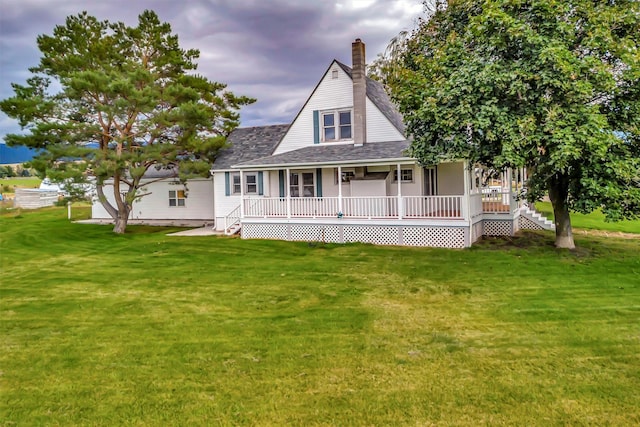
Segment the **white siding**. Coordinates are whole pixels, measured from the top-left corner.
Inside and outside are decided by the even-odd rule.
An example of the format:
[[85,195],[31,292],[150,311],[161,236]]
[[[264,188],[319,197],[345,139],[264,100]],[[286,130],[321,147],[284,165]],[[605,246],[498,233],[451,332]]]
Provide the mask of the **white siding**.
[[[413,168],[413,182],[402,182],[401,185],[402,196],[420,196],[424,195],[422,181],[423,183],[423,169],[417,165],[401,165],[401,169],[406,169]],[[390,183],[388,195],[393,196],[397,196],[398,192],[397,181],[394,181],[393,176],[396,167],[393,165],[390,174]]]
[[215,172],[213,177],[214,181],[215,217],[215,224],[216,230],[224,230],[224,217],[228,215],[233,210],[239,206],[241,201],[240,195],[234,195],[226,196],[225,187],[225,172]]
[[397,141],[404,140],[405,138],[391,123],[368,97],[366,101],[367,131],[367,137],[366,142],[374,142]]
[[[422,186],[423,176],[422,169],[417,165],[402,165],[403,169],[412,167],[414,171],[413,174],[414,178],[413,182],[402,182],[402,196],[419,196],[423,195]],[[338,187],[335,181],[335,177],[337,168],[325,168],[323,171],[323,195],[327,197],[338,196]],[[393,174],[395,169],[395,165],[380,167],[381,171],[386,169],[390,171],[386,184],[386,196],[397,196],[397,182],[393,180]],[[368,194],[356,192],[352,192],[353,183],[343,183],[342,192],[343,197],[358,196],[363,196]]]
[[[165,180],[152,183],[145,186],[141,193],[149,193],[139,200],[134,202],[130,216],[131,219],[150,220],[181,220],[185,219],[204,220],[212,220],[214,216],[214,199],[212,179],[196,179],[187,181],[187,195],[184,206],[169,207],[169,191],[185,189],[181,184],[173,185],[173,180]],[[112,219],[106,211],[100,202],[95,200],[92,207],[92,219]],[[115,206],[115,202],[112,185],[104,185],[104,193],[110,203]]]
[[[322,79],[280,143],[274,152],[275,155],[314,145],[313,110],[321,111],[346,108],[353,109],[353,91],[352,80],[335,61]],[[368,98],[366,103],[367,115],[367,141],[372,142],[395,141],[405,139]],[[338,79],[332,79],[332,70],[338,70]]]
[[366,180],[353,180],[350,182],[351,186],[351,191],[354,196],[362,197],[367,196],[386,196],[386,180],[380,179],[373,180],[370,179]]
[[[239,194],[226,195],[225,172],[217,171],[214,175],[215,211],[215,226],[216,230],[222,231],[224,228],[225,217],[231,213],[234,209],[238,208],[241,202],[241,198]],[[278,171],[263,171],[263,196],[255,195],[251,195],[251,197],[274,197],[279,195],[279,190]],[[238,171],[230,171],[230,173],[238,173]],[[244,173],[256,173],[252,171]]]
[[454,163],[442,163],[437,166],[438,195],[464,195],[464,162],[456,162]]
[[[322,179],[323,197],[338,197],[339,193],[338,185],[336,183],[336,168],[322,168]],[[349,196],[345,192],[348,188],[348,183],[343,184],[343,197]]]
[[[275,155],[309,146],[314,144],[313,110],[326,110],[342,108],[353,108],[352,80],[342,69],[338,64],[334,62],[328,71],[323,77],[316,89],[297,117],[273,154]],[[338,70],[338,78],[333,80],[332,76],[332,70]]]

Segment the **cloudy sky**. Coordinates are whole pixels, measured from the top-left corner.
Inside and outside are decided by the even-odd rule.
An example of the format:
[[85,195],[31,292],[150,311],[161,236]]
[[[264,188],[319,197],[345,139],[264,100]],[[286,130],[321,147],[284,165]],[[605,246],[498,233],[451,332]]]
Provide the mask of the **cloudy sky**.
[[[40,57],[35,38],[40,34],[52,34],[53,26],[64,24],[65,17],[87,11],[101,20],[122,21],[132,26],[137,23],[137,16],[145,9],[156,10],[161,20],[170,23],[183,48],[198,48],[201,53],[197,71],[215,81],[226,83],[233,93],[257,98],[258,102],[241,110],[242,126],[290,123],[333,58],[350,65],[351,41],[360,37],[366,44],[367,62],[372,61],[386,46],[390,39],[404,29],[411,29],[422,10],[422,0],[144,0],[0,0],[0,100],[12,95],[11,82],[24,83],[29,74],[27,68],[37,64]],[[19,125],[0,112],[0,140],[5,134],[19,132]]]

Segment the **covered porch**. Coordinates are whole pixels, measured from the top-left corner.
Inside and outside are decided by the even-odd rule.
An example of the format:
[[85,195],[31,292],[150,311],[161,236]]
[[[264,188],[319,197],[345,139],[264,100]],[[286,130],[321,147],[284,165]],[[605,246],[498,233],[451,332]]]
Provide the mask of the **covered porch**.
[[512,234],[516,228],[519,205],[510,171],[488,186],[480,170],[463,160],[441,163],[433,167],[421,167],[416,160],[405,156],[408,140],[388,143],[372,143],[357,147],[350,145],[333,145],[309,147],[236,165],[228,178],[228,193],[237,194],[239,204],[225,219],[225,230],[242,230],[242,238],[262,238],[288,240],[317,240],[342,243],[355,241],[382,244],[449,247],[454,248],[468,247],[485,233],[487,223],[490,234],[498,232]]
[[276,219],[285,220],[300,219],[311,221],[318,219],[356,220],[365,222],[371,220],[436,222],[449,221],[468,225],[486,215],[512,217],[521,205],[515,196],[522,183],[512,179],[512,171],[504,172],[499,186],[486,187],[478,176],[478,170],[469,168],[466,162],[453,162],[430,168],[419,167],[414,160],[392,164],[342,165],[312,168],[299,166],[267,170],[241,170],[237,177],[240,194],[240,205],[229,217],[226,226],[245,219]]

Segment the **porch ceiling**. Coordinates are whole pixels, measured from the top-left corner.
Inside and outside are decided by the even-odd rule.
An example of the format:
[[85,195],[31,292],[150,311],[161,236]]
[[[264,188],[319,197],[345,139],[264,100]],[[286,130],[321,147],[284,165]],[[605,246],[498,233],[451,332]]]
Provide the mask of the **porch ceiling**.
[[336,166],[343,165],[394,163],[412,163],[416,160],[406,156],[405,152],[411,143],[407,140],[399,141],[367,143],[357,147],[352,144],[320,144],[272,156],[265,157],[233,165],[232,168],[243,169],[268,169],[312,166],[314,167],[326,165]]

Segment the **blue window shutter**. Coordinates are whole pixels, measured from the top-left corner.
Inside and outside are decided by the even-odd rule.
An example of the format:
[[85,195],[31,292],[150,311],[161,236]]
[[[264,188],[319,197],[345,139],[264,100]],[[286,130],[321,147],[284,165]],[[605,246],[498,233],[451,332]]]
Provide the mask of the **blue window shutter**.
[[259,170],[257,179],[258,181],[258,194],[260,195],[264,195],[263,176],[263,172]]
[[318,110],[314,110],[313,113],[314,136],[314,144],[318,144],[320,143],[320,139],[319,118],[319,114]]
[[317,167],[316,172],[316,189],[317,197],[323,197],[322,192],[322,169]]
[[279,170],[279,195],[281,198],[285,197],[285,171],[283,170]]
[[231,193],[230,188],[230,174],[229,172],[225,172],[225,194],[226,196],[230,196]]

